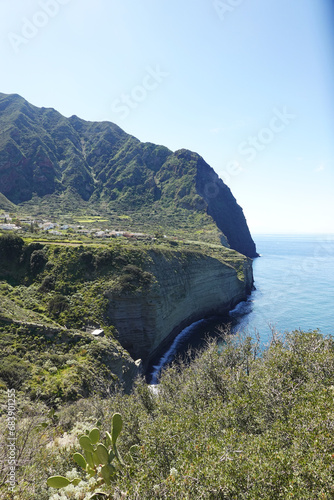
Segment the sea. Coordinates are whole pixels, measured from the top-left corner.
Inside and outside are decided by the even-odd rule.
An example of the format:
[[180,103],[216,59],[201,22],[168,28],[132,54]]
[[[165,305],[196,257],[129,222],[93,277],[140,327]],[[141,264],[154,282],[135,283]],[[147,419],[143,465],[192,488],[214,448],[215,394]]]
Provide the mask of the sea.
[[167,349],[163,356],[152,361],[147,374],[147,379],[150,384],[157,384],[161,370],[173,361],[176,357],[185,355],[190,349],[203,348],[209,337],[219,337],[223,328],[229,325],[233,333],[244,332],[249,335],[258,336],[263,347],[268,344],[274,331],[283,334],[288,331],[298,330],[309,331],[318,330],[325,335],[334,335],[334,235],[281,235],[267,234],[253,236],[260,257],[253,260],[254,284],[255,288],[246,301],[242,302],[230,313],[228,318],[213,317],[200,320],[184,329]]

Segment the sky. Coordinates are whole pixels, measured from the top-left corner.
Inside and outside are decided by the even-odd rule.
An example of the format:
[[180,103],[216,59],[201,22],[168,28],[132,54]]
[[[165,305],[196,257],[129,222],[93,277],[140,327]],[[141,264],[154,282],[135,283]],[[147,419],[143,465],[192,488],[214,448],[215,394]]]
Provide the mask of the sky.
[[86,120],[113,122],[142,141],[165,145],[174,151],[183,148],[197,152],[210,164],[229,187],[243,209],[252,233],[334,233],[334,75],[333,0],[16,0],[0,0],[0,50],[2,65],[0,93],[17,93],[36,106],[54,108],[67,117],[75,115]]

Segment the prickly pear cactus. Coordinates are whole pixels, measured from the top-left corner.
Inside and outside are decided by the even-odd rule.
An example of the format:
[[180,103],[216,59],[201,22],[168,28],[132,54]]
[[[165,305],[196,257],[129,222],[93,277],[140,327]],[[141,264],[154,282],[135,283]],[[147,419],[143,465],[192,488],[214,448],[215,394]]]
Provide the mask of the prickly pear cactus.
[[[125,466],[117,448],[116,442],[122,430],[123,422],[120,413],[115,413],[112,418],[111,429],[111,434],[107,431],[105,437],[102,441],[100,430],[96,427],[79,437],[79,442],[84,454],[77,452],[73,454],[73,459],[80,468],[92,477],[98,475],[101,483],[110,486],[112,480],[116,474],[119,467]],[[53,476],[48,478],[47,483],[49,487],[56,488],[63,488],[72,483],[75,487],[80,481],[79,477],[71,481],[65,477],[59,476]],[[96,492],[90,499],[101,498],[107,498],[107,494]],[[130,448],[130,454],[133,459],[139,448],[135,445]],[[116,459],[117,463],[111,463]]]
[[48,486],[55,488],[62,488],[67,486],[70,484],[77,486],[81,480],[80,478],[76,478],[71,481],[68,479],[62,476],[53,476],[49,478],[48,478],[47,482]]

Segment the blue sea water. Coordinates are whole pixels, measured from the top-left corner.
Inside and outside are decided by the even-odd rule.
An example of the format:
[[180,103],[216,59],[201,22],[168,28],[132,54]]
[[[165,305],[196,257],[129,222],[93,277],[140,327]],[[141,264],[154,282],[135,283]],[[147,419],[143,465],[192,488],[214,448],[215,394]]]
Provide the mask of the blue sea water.
[[236,322],[235,329],[247,329],[251,334],[255,329],[259,333],[261,340],[265,341],[270,336],[272,327],[281,332],[299,329],[308,331],[318,329],[324,334],[334,334],[334,235],[263,235],[254,237],[261,257],[254,260],[253,268],[256,290],[252,293],[247,302],[239,305],[231,315]]
[[[258,334],[263,345],[267,343],[271,336],[272,328],[281,333],[298,329],[307,331],[319,329],[321,333],[334,335],[334,235],[259,235],[254,237],[260,257],[253,261],[254,283],[256,288],[246,302],[242,302],[230,314],[229,322],[231,323],[233,332],[244,331],[250,334]],[[162,358],[155,361],[151,367],[152,376],[151,383],[156,383],[158,374],[161,368],[173,360],[176,355],[185,353],[190,346],[195,347],[204,346],[206,335],[215,336],[219,334],[219,327],[222,323],[222,318],[209,318],[198,322],[185,329],[174,341]]]

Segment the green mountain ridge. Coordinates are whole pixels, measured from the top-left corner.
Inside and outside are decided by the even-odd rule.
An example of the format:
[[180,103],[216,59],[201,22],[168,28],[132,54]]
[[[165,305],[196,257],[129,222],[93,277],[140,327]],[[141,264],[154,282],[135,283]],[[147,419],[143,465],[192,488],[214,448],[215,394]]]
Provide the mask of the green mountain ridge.
[[93,210],[99,213],[140,213],[142,218],[149,224],[151,213],[162,214],[162,229],[168,226],[168,213],[173,215],[175,224],[189,218],[199,230],[204,223],[216,227],[221,234],[223,243],[249,257],[257,256],[255,245],[252,239],[242,210],[229,189],[202,157],[196,153],[183,149],[173,152],[163,146],[141,142],[111,122],[87,122],[75,116],[66,118],[52,108],[37,108],[16,94],[0,94],[0,192],[5,198],[0,199],[1,207],[9,209],[9,202],[32,211],[37,207],[51,207],[52,211],[67,212],[69,205],[74,210],[84,209],[88,213]]

